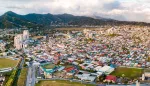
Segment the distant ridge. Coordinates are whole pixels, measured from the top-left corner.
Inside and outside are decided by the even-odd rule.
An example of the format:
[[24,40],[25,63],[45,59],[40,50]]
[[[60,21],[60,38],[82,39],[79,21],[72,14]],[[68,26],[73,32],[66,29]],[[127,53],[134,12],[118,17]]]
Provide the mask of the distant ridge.
[[49,27],[53,25],[58,25],[62,26],[67,25],[69,26],[70,25],[82,26],[83,25],[90,25],[88,26],[93,25],[122,25],[124,24],[129,25],[127,24],[134,25],[145,25],[149,26],[150,25],[149,23],[139,22],[135,22],[119,21],[111,19],[102,18],[102,17],[95,18],[83,16],[76,16],[69,14],[62,14],[54,15],[49,13],[47,14],[35,14],[35,13],[24,15],[20,15],[11,11],[9,11],[5,13],[1,16],[0,17],[0,27],[1,29],[6,28],[19,28],[23,27],[34,28],[41,28],[46,26]]

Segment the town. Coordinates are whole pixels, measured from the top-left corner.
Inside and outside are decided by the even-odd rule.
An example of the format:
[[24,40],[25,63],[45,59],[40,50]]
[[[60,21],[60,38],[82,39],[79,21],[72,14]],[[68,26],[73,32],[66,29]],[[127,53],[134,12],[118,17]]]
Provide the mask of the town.
[[23,81],[19,83],[24,84],[16,86],[42,86],[42,84],[47,84],[52,82],[52,80],[69,81],[69,83],[75,82],[82,84],[86,84],[86,86],[94,86],[117,85],[115,86],[122,85],[134,85],[138,86],[142,85],[148,86],[146,85],[150,80],[150,41],[149,34],[150,28],[148,27],[144,27],[122,26],[117,26],[113,27],[85,28],[60,28],[52,29],[50,34],[44,35],[34,35],[28,30],[19,31],[18,34],[14,34],[13,41],[13,48],[6,50],[5,46],[8,46],[8,41],[0,40],[1,51],[0,53],[1,57],[6,63],[6,60],[10,60],[14,61],[13,65],[10,64],[5,67],[1,67],[1,63],[0,64],[1,69],[0,70],[1,75],[0,78],[0,84],[6,86],[10,86],[7,84],[12,84],[7,75],[11,71],[15,72],[21,71],[18,82],[22,80],[20,80],[21,75],[23,75]]

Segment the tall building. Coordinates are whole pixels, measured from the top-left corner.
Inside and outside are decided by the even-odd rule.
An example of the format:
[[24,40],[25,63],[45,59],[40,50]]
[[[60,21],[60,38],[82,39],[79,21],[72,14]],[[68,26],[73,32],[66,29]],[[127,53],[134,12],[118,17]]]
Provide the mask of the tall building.
[[22,49],[23,45],[23,35],[21,34],[19,34],[15,36],[14,39],[14,47],[19,50]]
[[85,29],[84,28],[83,32],[85,35],[85,37],[90,38],[94,37],[93,36],[93,34],[91,30]]
[[25,40],[29,39],[29,31],[28,30],[24,30],[23,33],[23,40]]
[[19,50],[23,48],[27,47],[28,43],[27,41],[29,38],[29,31],[28,30],[24,30],[23,33],[24,34],[19,34],[14,37],[14,47]]

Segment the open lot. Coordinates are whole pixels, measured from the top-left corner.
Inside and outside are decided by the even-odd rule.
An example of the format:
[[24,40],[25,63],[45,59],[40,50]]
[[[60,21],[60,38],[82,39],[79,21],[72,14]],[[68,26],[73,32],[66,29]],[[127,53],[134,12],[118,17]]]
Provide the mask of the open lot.
[[18,80],[17,85],[18,86],[25,86],[26,79],[27,73],[27,68],[23,68],[21,71],[21,73]]
[[34,86],[94,86],[96,85],[87,84],[87,85],[75,82],[66,81],[62,80],[50,81],[51,80],[47,81],[41,81],[37,84]]
[[11,67],[15,67],[19,61],[20,60],[13,60],[4,58],[0,58],[0,68],[6,68]]
[[140,77],[141,77],[143,72],[143,69],[132,68],[120,67],[119,68],[115,68],[117,69],[111,74],[119,77],[135,78]]

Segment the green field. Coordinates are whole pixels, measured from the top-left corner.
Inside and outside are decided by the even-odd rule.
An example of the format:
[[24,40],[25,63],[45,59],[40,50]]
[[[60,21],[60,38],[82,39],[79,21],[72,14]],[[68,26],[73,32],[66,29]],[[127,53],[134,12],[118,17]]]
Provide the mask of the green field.
[[4,58],[0,58],[0,68],[6,68],[11,67],[15,67],[19,61],[20,60],[13,60]]
[[51,80],[47,81],[41,81],[37,84],[34,86],[94,86],[96,85],[86,84],[87,85],[79,83],[75,82],[66,81],[62,80],[50,81]]
[[17,85],[18,86],[25,86],[26,77],[27,75],[27,68],[23,68],[21,71],[21,73],[18,80]]
[[119,68],[115,68],[117,69],[110,75],[114,75],[120,77],[134,78],[141,77],[143,72],[143,69],[132,68],[120,67]]
[[55,65],[53,64],[49,64],[42,66],[47,69],[51,69],[55,67]]

